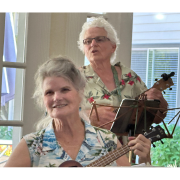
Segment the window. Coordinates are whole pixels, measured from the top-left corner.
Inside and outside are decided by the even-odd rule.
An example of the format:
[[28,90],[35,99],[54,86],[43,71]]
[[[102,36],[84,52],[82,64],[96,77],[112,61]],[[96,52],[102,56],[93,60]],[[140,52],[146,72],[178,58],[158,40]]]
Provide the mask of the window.
[[[0,75],[1,94],[0,98],[1,102],[0,119],[0,163],[6,161],[8,157],[11,153],[13,148],[17,145],[22,135],[21,128],[23,125],[22,119],[23,113],[23,102],[24,76],[26,67],[25,60],[26,36],[26,29],[27,13],[5,13],[4,34],[3,51],[3,55],[2,59],[0,63],[0,72],[2,72],[2,75]],[[3,156],[5,153],[6,157]]]
[[[155,79],[161,79],[161,75],[164,73],[168,74],[172,72],[175,72],[175,74],[172,78],[174,84],[171,91],[168,89],[164,91],[164,96],[168,103],[168,108],[173,108],[177,106],[176,100],[177,94],[177,74],[178,70],[179,52],[179,48],[167,48],[161,49],[163,48],[157,48],[137,49],[133,48],[132,53],[132,59],[131,68],[136,72],[137,72],[140,77],[142,77],[143,82],[147,85],[148,89],[152,87],[155,83]],[[177,113],[173,110],[168,112],[166,117],[164,120],[167,124],[171,118],[174,117],[175,113]]]
[[[179,94],[178,90],[179,84],[178,80],[180,67],[179,66],[180,62],[179,57],[180,41],[179,37],[180,29],[180,23],[179,19],[180,13],[133,13],[133,29],[132,44],[131,63],[131,67],[142,79],[146,84],[148,88],[152,87],[155,82],[155,79],[161,79],[161,75],[164,73],[168,74],[175,71],[175,75],[172,78],[174,84],[171,91],[169,89],[165,90],[164,98],[167,100],[169,107],[167,108],[174,108],[179,107]],[[175,130],[173,139],[164,139],[164,146],[157,142],[157,148],[152,148],[152,164],[156,166],[166,166],[169,164],[175,164],[175,160],[178,166],[180,166],[180,160],[177,154],[179,151],[179,143],[178,136],[180,128],[179,124]],[[166,118],[164,120],[166,124],[174,117],[178,110],[168,111]],[[177,118],[169,125],[167,125],[171,134],[175,122]],[[161,126],[165,129],[163,125]]]

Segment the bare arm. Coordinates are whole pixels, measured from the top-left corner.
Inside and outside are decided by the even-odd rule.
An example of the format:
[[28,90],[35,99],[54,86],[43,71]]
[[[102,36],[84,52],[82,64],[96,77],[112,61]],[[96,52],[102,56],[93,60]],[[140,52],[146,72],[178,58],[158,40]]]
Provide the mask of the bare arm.
[[12,154],[10,156],[4,167],[31,167],[31,162],[28,148],[26,143],[24,139],[23,138],[14,150]]

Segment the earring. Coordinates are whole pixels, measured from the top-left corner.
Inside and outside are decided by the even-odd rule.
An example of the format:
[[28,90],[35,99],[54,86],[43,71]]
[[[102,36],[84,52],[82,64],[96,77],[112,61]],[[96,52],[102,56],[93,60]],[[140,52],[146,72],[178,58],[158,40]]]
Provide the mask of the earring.
[[44,114],[45,118],[46,117],[48,113],[47,112],[47,108]]

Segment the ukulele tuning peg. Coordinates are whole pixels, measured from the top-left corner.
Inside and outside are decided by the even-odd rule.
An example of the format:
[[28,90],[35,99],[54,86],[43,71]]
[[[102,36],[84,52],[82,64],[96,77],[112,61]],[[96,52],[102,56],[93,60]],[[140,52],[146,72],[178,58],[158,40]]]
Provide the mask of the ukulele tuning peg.
[[165,91],[162,92],[165,94]]
[[157,147],[153,144],[152,144],[154,148]]
[[169,90],[172,90],[172,88],[169,88]]
[[147,135],[147,132],[143,129],[142,131],[145,136]]
[[160,140],[163,145],[165,143],[161,140]]

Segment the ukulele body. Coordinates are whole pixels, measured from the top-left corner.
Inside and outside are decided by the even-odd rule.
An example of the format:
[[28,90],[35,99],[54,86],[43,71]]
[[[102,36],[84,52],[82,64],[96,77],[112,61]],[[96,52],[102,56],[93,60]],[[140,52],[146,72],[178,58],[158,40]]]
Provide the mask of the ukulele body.
[[68,160],[70,161],[66,161],[62,163],[59,167],[83,167],[80,163],[73,160]]

